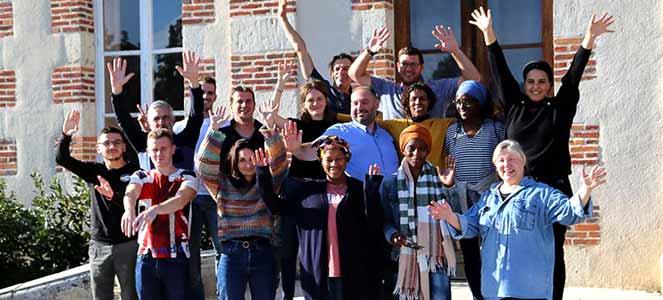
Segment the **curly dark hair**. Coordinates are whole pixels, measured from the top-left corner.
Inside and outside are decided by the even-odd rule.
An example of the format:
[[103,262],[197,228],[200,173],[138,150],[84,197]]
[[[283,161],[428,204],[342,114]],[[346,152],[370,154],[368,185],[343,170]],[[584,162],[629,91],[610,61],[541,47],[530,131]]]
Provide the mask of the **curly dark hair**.
[[410,101],[410,95],[413,91],[418,90],[424,91],[428,97],[429,103],[429,112],[435,104],[437,100],[434,92],[427,84],[420,82],[416,82],[410,86],[407,90],[405,90],[401,97],[401,103],[403,107],[404,113],[407,119],[412,119],[413,117],[410,111],[409,103]]

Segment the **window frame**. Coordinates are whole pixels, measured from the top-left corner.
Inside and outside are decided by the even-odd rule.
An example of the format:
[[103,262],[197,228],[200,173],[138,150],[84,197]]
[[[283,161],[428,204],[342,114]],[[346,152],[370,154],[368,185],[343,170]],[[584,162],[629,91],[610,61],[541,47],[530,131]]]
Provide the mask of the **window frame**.
[[[483,39],[483,34],[474,26],[468,23],[470,20],[472,10],[481,6],[487,7],[487,0],[472,0],[470,1],[461,1],[461,36],[460,45],[461,49],[474,64],[482,75],[482,82],[487,83],[491,81],[487,57],[487,51]],[[543,59],[553,66],[553,0],[542,0],[542,29],[542,43],[529,43],[501,45],[502,49],[519,49],[541,47],[543,51]],[[396,52],[403,47],[411,45],[410,12],[410,0],[394,1],[394,28],[396,28],[394,34],[395,50]],[[436,54],[442,52],[436,49],[422,49],[422,54]],[[398,62],[398,58],[394,54],[395,64]]]
[[[139,4],[139,10],[140,50],[128,50],[106,51],[104,41],[104,5],[103,0],[94,0],[95,48],[95,79],[96,117],[96,125],[98,129],[105,127],[105,119],[109,117],[115,118],[115,112],[106,112],[105,85],[105,76],[107,72],[105,62],[105,57],[132,56],[138,56],[140,60],[140,74],[136,74],[132,80],[139,79],[141,87],[150,87],[140,89],[140,102],[141,106],[149,105],[154,99],[154,56],[161,54],[183,53],[184,46],[178,47],[159,49],[154,50],[153,43],[153,2],[157,0],[137,0]],[[175,116],[184,116],[184,110],[174,110]],[[132,113],[132,116],[138,116],[138,113]]]

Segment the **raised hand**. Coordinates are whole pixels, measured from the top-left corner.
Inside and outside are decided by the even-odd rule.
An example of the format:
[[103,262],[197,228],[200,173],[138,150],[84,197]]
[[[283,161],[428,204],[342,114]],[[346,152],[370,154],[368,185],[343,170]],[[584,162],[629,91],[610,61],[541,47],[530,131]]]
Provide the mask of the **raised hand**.
[[65,120],[63,124],[62,132],[64,135],[71,136],[76,133],[79,129],[80,113],[80,111],[74,109],[74,110],[68,112],[66,116],[65,115]]
[[99,185],[95,185],[95,190],[101,194],[108,201],[112,201],[114,194],[114,192],[112,188],[107,180],[100,176],[96,176],[100,184]]
[[269,159],[265,152],[263,148],[260,148],[256,150],[254,155],[251,159],[255,166],[258,167],[264,167],[269,165]]
[[127,210],[125,209],[121,219],[121,230],[125,236],[130,237],[134,235],[134,230],[133,223],[136,217],[136,213],[132,210]]
[[269,127],[273,127],[274,123],[274,114],[278,114],[280,106],[280,102],[278,103],[273,103],[275,102],[271,100],[267,100],[258,106],[258,111],[260,114],[265,124]]
[[438,175],[441,181],[445,186],[450,187],[454,185],[455,177],[455,159],[450,155],[449,155],[445,158],[445,162],[446,168],[442,169],[439,167],[436,168],[438,173]]
[[450,206],[444,199],[440,201],[431,201],[429,205],[428,204],[429,215],[437,220],[443,220],[448,222],[452,220],[455,216]]
[[615,22],[614,18],[606,13],[604,13],[600,19],[596,20],[596,14],[592,14],[591,19],[587,27],[587,34],[595,38],[607,32],[615,32],[607,27]]
[[297,129],[297,124],[293,121],[288,121],[285,125],[282,131],[282,134],[287,152],[296,152],[300,147],[302,143],[302,136],[303,132]]
[[[137,104],[136,106],[139,111],[139,115],[137,118],[137,120],[140,126],[142,131],[148,134],[150,130],[146,112],[144,111],[140,105],[141,104]],[[148,108],[146,104],[146,106],[146,111]]]
[[590,169],[588,174],[583,166],[581,173],[581,178],[582,184],[586,187],[588,191],[590,191],[606,182],[605,178],[607,174],[606,170],[602,167],[597,165]]
[[142,212],[137,216],[135,218],[132,224],[133,230],[133,234],[134,234],[140,231],[148,225],[156,218],[157,214],[155,209],[152,209],[155,207],[150,207],[150,208]]
[[437,25],[432,33],[435,38],[440,42],[434,46],[444,52],[454,53],[460,50],[456,39],[453,31],[451,27],[444,28],[444,26]]
[[183,66],[175,66],[176,70],[186,79],[188,80],[191,88],[197,88],[199,85],[200,74],[201,68],[200,63],[200,59],[195,52],[189,50],[182,53]]
[[376,29],[375,29],[371,38],[369,42],[368,48],[370,52],[376,53],[380,52],[384,47],[387,40],[390,36],[390,32],[389,31],[386,27],[382,27],[380,30]]
[[116,95],[121,93],[123,89],[123,86],[136,74],[132,73],[125,75],[126,71],[127,61],[119,57],[112,60],[112,62],[107,63],[107,69],[108,69],[111,88],[111,92]]
[[284,60],[284,63],[278,63],[277,68],[278,66],[277,89],[282,91],[285,85],[290,78],[296,75],[297,64],[293,61]]
[[492,17],[490,9],[486,10],[485,11],[482,5],[479,9],[475,9],[471,14],[472,18],[469,22],[470,24],[474,25],[483,32],[485,33],[489,30],[492,30]]
[[213,113],[210,109],[208,113],[210,117],[210,127],[215,131],[217,130],[230,119],[230,114],[227,114],[225,106],[218,106],[214,111]]
[[381,170],[379,165],[377,164],[371,164],[373,165],[369,165],[368,175],[372,176],[377,175],[381,175]]

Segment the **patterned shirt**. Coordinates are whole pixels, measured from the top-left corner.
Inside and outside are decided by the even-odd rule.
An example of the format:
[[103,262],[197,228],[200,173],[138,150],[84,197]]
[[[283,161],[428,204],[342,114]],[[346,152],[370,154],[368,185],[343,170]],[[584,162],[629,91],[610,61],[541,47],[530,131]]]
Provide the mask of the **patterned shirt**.
[[445,151],[454,157],[456,161],[456,178],[460,181],[465,181],[472,184],[476,183],[486,176],[495,171],[492,161],[492,155],[496,145],[504,139],[504,125],[502,122],[486,119],[479,130],[473,137],[469,137],[464,130],[461,122],[454,123],[447,128],[444,145]]
[[[169,214],[159,215],[147,226],[139,232],[138,240],[139,246],[138,255],[142,255],[147,254],[149,249],[153,258],[176,258],[178,252],[183,252],[187,257],[189,256],[188,247],[189,225],[187,219],[181,209]],[[186,187],[197,191],[199,183],[193,172],[182,169],[177,169],[174,173],[167,175],[159,174],[157,170],[144,171],[142,170],[135,172],[131,177],[130,183],[135,183],[141,185],[141,191],[138,201],[138,210],[142,211],[150,207],[164,202],[175,195],[181,187]]]

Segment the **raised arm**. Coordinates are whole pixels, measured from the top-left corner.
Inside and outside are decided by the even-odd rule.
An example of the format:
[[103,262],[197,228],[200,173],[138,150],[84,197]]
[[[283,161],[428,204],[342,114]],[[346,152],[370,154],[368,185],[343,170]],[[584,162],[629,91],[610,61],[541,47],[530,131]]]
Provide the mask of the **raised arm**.
[[575,106],[579,97],[578,87],[580,82],[596,39],[599,36],[607,32],[614,32],[608,28],[608,27],[615,22],[614,18],[606,13],[597,20],[596,14],[593,14],[587,26],[587,30],[580,47],[576,53],[570,66],[568,71],[562,79],[562,83],[558,92],[558,98],[565,99],[571,99],[576,100],[569,104]]
[[169,214],[177,211],[181,209],[194,198],[197,192],[198,183],[194,176],[187,179],[185,179],[180,186],[180,187],[174,196],[159,204],[150,206],[148,209],[140,213],[133,221],[132,226],[135,232],[137,232],[148,225],[159,215]]
[[292,62],[285,61],[282,63],[278,63],[278,74],[276,87],[272,95],[271,101],[264,102],[263,104],[258,107],[259,112],[262,116],[262,118],[268,128],[272,128],[275,124],[278,128],[282,128],[288,119],[283,118],[279,113],[282,95],[287,82],[292,76],[296,67],[296,65]]
[[210,128],[206,136],[203,140],[197,153],[194,162],[196,174],[205,186],[213,198],[217,200],[219,184],[219,176],[221,176],[220,167],[221,159],[220,154],[222,145],[226,137],[219,129],[229,118],[224,107],[218,106],[214,113],[210,112]]
[[72,157],[69,149],[72,137],[79,129],[80,113],[78,110],[73,110],[68,112],[63,123],[62,134],[57,150],[56,157],[56,162],[63,167],[80,177],[87,182],[96,184],[100,184],[97,179],[93,162],[83,162]]
[[547,224],[558,222],[565,225],[572,225],[582,221],[586,215],[585,211],[591,212],[591,208],[587,207],[590,202],[590,197],[593,190],[599,186],[605,183],[607,174],[604,168],[597,165],[592,168],[588,173],[583,167],[581,170],[581,185],[577,192],[569,199],[559,191],[555,190],[546,202]]
[[453,31],[451,27],[444,28],[444,26],[439,26],[438,24],[432,32],[433,36],[440,42],[434,46],[443,52],[448,52],[452,57],[458,66],[461,72],[461,79],[458,84],[464,80],[471,80],[480,81],[481,77],[479,72],[472,62],[469,59],[462,51],[458,45]]
[[273,178],[274,189],[278,194],[287,174],[288,166],[288,162],[286,156],[286,145],[288,145],[288,149],[299,148],[301,141],[302,132],[297,129],[296,123],[292,121],[288,121],[282,131],[283,133],[283,137],[275,130],[261,130],[261,131],[265,137],[265,146],[269,159],[269,168]]
[[474,25],[483,32],[485,43],[488,47],[488,60],[492,78],[495,82],[499,90],[501,103],[504,108],[508,110],[510,106],[520,100],[522,95],[518,81],[513,77],[501,48],[497,42],[496,36],[493,28],[491,11],[488,9],[486,12],[482,6],[480,9],[472,11],[472,19],[468,22]]
[[131,116],[128,96],[123,87],[134,75],[134,73],[126,74],[127,60],[120,58],[116,58],[111,62],[107,63],[111,88],[111,100],[119,125],[124,131],[127,137],[137,152],[145,152],[146,146],[147,134],[143,132],[137,120]]
[[179,132],[176,136],[178,146],[188,146],[192,148],[195,148],[200,132],[204,117],[203,109],[204,109],[203,91],[199,84],[201,68],[200,63],[200,58],[192,51],[186,51],[182,53],[183,66],[176,66],[176,69],[181,76],[185,79],[191,89],[192,105],[191,105],[193,109],[187,112],[185,120],[186,124],[183,130]]
[[291,45],[295,50],[297,54],[302,75],[307,81],[314,67],[313,61],[307,49],[305,42],[301,36],[293,27],[290,23],[287,17],[288,4],[288,0],[279,0],[279,5],[277,11],[278,17],[287,38]]
[[369,43],[368,47],[357,57],[348,70],[348,74],[353,81],[361,85],[371,85],[371,79],[370,74],[366,71],[371,58],[376,54],[380,52],[384,47],[388,38],[390,37],[390,32],[385,26],[379,30],[375,29]]

